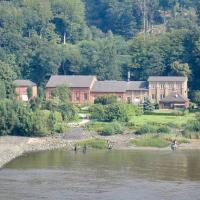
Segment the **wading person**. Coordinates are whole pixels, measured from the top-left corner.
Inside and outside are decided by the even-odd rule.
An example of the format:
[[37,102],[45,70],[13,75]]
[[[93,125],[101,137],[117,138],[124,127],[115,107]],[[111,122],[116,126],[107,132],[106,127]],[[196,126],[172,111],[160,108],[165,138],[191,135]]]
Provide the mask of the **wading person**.
[[84,144],[83,149],[83,153],[86,153],[87,148],[86,144]]
[[171,146],[171,148],[174,152],[177,148],[177,141],[175,140],[173,140]]

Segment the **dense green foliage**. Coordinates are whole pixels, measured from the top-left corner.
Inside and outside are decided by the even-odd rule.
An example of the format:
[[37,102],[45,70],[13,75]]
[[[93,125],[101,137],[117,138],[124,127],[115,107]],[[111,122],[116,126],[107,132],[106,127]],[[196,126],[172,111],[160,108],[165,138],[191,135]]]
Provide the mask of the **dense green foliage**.
[[96,98],[94,102],[96,104],[100,104],[105,105],[117,103],[117,96],[111,95],[104,95],[106,96],[101,96]]
[[148,99],[145,99],[143,106],[144,113],[145,112],[153,112],[155,108],[154,104]]
[[101,135],[106,136],[118,134],[122,134],[123,133],[125,129],[124,129],[123,125],[122,125],[118,122],[114,121],[116,122],[113,122],[109,124],[104,127],[99,131]]
[[10,86],[14,78],[27,78],[32,80],[41,85],[44,85],[51,74],[96,74],[100,80],[109,79],[127,79],[127,71],[131,70],[131,78],[135,80],[140,80],[145,79],[150,75],[189,75],[191,91],[200,89],[199,67],[200,53],[200,33],[199,29],[200,19],[200,5],[199,1],[193,0],[140,0],[54,0],[16,0],[10,1],[2,0],[0,4],[0,66],[1,96],[9,96],[11,92]]
[[141,115],[142,113],[141,109],[139,107],[132,104],[118,103],[113,104],[106,105],[96,104],[90,107],[91,118],[100,121],[104,121],[111,122],[117,120],[115,121],[128,122],[131,118],[132,117],[137,115]]
[[1,100],[0,103],[0,135],[10,135],[33,136],[43,136],[50,135],[48,134],[59,132],[57,133],[64,132],[64,131],[66,127],[62,117],[61,113],[55,111],[41,110],[43,109],[32,110],[29,105],[24,103],[11,100]]

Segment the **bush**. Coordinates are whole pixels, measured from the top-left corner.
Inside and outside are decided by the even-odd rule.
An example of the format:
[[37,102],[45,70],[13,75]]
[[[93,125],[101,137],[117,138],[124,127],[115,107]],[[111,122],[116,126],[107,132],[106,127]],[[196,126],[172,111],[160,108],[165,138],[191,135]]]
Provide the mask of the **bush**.
[[165,138],[160,137],[157,135],[146,135],[142,136],[139,138],[131,141],[131,143],[137,146],[144,147],[153,147],[164,148],[168,146],[169,146],[169,142],[164,139]]
[[122,134],[124,132],[124,128],[120,123],[114,122],[104,127],[100,132],[101,135],[107,136],[117,134]]
[[104,105],[113,104],[117,103],[118,99],[118,97],[114,95],[105,95],[103,96],[97,97],[94,102],[96,104],[100,104]]
[[159,128],[158,128],[157,132],[160,133],[170,133],[171,131],[171,129],[167,126],[163,126]]
[[105,118],[106,118],[105,115],[105,107],[103,105],[98,104],[91,106],[89,109],[90,115],[91,113],[91,118],[99,121],[106,121]]
[[63,132],[65,128],[65,126],[62,118],[61,113],[53,111],[39,110],[40,109],[32,110],[29,105],[29,104],[24,103],[13,100],[3,100],[5,101],[0,101],[0,125],[1,135],[11,135],[32,136],[44,136],[57,132]]
[[197,116],[197,120],[192,121],[188,122],[188,123],[185,127],[184,132],[183,130],[183,135],[188,138],[195,139],[199,139],[200,137],[200,122]]
[[133,116],[140,115],[142,114],[142,110],[138,107],[132,104],[121,103],[117,103],[117,104],[104,105],[98,104],[94,105],[90,108],[91,118],[100,121],[105,121],[109,122],[114,121],[128,122],[131,118]]
[[83,141],[77,144],[80,145],[82,147],[84,147],[86,145],[87,147],[99,149],[105,149],[107,148],[107,144],[106,140],[100,139],[92,139],[84,141]]
[[157,133],[157,127],[153,125],[147,124],[144,125],[140,128],[137,130],[136,134],[141,135],[149,133]]
[[67,103],[69,104],[63,104],[59,105],[58,109],[57,110],[61,113],[64,120],[66,121],[70,121],[74,120],[78,118],[78,114],[79,110],[75,105],[71,104]]
[[155,106],[149,99],[145,99],[143,106],[144,113],[145,112],[149,113],[147,112],[153,112],[155,110]]

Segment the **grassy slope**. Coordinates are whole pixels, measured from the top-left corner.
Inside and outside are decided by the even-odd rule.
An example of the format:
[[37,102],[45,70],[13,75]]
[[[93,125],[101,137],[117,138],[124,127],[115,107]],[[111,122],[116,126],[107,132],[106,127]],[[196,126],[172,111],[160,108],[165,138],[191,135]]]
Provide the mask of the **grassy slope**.
[[174,113],[167,111],[158,111],[151,114],[147,114],[140,116],[134,116],[131,121],[132,122],[134,123],[136,127],[140,127],[142,125],[149,123],[154,123],[162,125],[173,124],[180,126],[183,124],[186,124],[189,120],[193,120],[195,116],[195,114],[193,113],[186,114],[185,116],[176,116],[172,114]]

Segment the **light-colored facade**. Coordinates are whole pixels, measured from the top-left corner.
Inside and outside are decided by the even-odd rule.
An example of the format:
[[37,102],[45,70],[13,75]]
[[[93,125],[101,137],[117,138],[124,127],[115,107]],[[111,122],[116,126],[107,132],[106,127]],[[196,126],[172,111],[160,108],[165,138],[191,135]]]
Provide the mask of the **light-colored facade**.
[[149,77],[148,81],[149,85],[149,98],[157,103],[158,103],[163,99],[172,93],[175,92],[182,95],[183,97],[188,98],[188,88],[187,84],[188,80],[186,77]]

